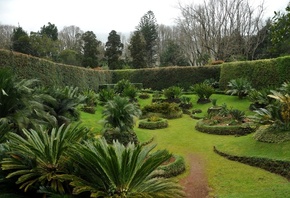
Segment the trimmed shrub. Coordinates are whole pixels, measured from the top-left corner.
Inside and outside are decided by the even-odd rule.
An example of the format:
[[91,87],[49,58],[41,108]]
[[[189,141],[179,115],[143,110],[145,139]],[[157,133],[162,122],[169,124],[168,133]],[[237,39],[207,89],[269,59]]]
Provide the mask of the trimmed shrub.
[[290,177],[290,162],[288,161],[277,160],[264,158],[252,157],[237,156],[228,154],[220,151],[215,147],[214,148],[214,152],[220,155],[221,156],[226,158],[230,160],[239,162],[252,166],[256,167],[261,168],[268,171],[282,176],[288,179],[289,181]]
[[150,118],[146,119],[143,119],[139,121],[139,128],[148,129],[159,129],[168,127],[168,123],[167,119],[160,118],[157,120],[150,120]]
[[201,121],[198,121],[195,127],[195,129],[201,132],[208,133],[208,134],[225,135],[235,135],[239,136],[246,135],[255,131],[256,129],[256,125],[245,124],[237,125],[222,126],[216,125],[209,125],[203,122],[203,120],[199,120]]
[[85,90],[90,89],[97,91],[100,84],[111,83],[112,79],[112,72],[107,70],[97,70],[89,69],[81,67],[66,65],[54,62],[24,54],[10,51],[6,50],[0,50],[0,67],[4,67],[12,69],[17,76],[22,79],[38,79],[42,85],[47,87],[56,86],[61,87],[68,86],[77,87],[81,90]]
[[185,167],[185,162],[183,157],[179,155],[173,155],[174,159],[174,161],[169,163],[165,165],[161,165],[158,169],[158,170],[162,170],[163,173],[158,175],[159,176],[167,178],[174,177],[184,172],[186,168]]
[[175,103],[161,102],[163,103],[155,103],[148,105],[144,106],[142,110],[142,115],[145,116],[149,114],[150,113],[160,113],[163,118],[171,119],[174,118],[178,118],[182,117],[183,112],[181,108]]
[[149,68],[140,69],[114,70],[112,74],[113,83],[116,83],[122,79],[126,79],[133,83],[142,83],[144,87],[142,88],[150,88],[153,90],[162,90],[172,86],[178,86],[184,89],[184,90],[188,90],[191,85],[202,82],[207,79],[214,79],[217,81],[219,80],[220,72],[220,66],[209,66],[195,67],[173,66],[171,67]]
[[274,143],[279,143],[283,142],[290,141],[290,131],[281,131],[273,130],[273,128],[271,126],[267,125],[261,125],[254,134],[253,137],[256,140],[261,142]]

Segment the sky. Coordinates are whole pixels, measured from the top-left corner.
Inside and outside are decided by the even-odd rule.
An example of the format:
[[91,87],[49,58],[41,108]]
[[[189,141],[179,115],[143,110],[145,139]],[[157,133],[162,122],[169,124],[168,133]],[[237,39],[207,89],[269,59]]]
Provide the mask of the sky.
[[[185,5],[202,3],[204,0],[0,0],[0,24],[5,25],[9,25],[20,26],[29,33],[31,31],[38,32],[42,26],[46,25],[50,22],[56,25],[59,31],[65,26],[75,25],[85,32],[86,31],[93,31],[98,37],[107,36],[113,30],[124,34],[129,33],[134,31],[138,25],[142,16],[150,10],[153,11],[158,24],[170,25],[174,25],[175,20],[180,14],[178,7],[178,3]],[[265,17],[274,17],[274,11],[284,10],[290,0],[264,0],[266,8]],[[249,2],[255,4],[260,2],[263,0],[249,0]]]

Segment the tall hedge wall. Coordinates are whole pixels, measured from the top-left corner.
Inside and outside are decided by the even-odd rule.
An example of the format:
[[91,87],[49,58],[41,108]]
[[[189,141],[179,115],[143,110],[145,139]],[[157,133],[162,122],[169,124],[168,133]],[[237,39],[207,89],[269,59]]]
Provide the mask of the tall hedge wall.
[[15,74],[22,78],[30,79],[33,78],[39,79],[45,85],[76,86],[82,89],[89,89],[98,90],[100,84],[108,84],[117,83],[119,80],[126,79],[133,83],[142,83],[144,88],[150,88],[154,90],[161,90],[173,86],[180,86],[186,90],[195,83],[199,83],[211,78],[219,81],[221,90],[225,90],[229,81],[236,78],[245,77],[250,81],[253,87],[259,89],[268,86],[279,86],[284,82],[290,80],[290,56],[281,57],[276,59],[272,59],[252,61],[225,63],[221,65],[214,66],[194,67],[169,67],[157,68],[139,69],[117,70],[112,71],[104,70],[96,70],[60,64],[23,54],[5,50],[0,50],[0,67],[7,67],[12,69]]
[[275,86],[275,87],[279,86],[284,82],[290,80],[290,56],[287,56],[274,59],[269,59],[253,61],[234,62],[230,63],[226,63],[222,64],[221,68],[220,77],[220,87],[223,91],[226,89],[229,81],[233,79],[241,78],[242,77],[248,79],[251,83],[254,88],[258,89],[269,86]]
[[76,86],[82,89],[89,89],[98,90],[99,84],[111,83],[112,80],[110,71],[101,70],[101,71],[72,66],[56,63],[28,55],[5,50],[0,50],[0,67],[4,67],[12,69],[17,76],[21,78],[32,79],[38,79],[43,85],[48,86],[56,85],[61,86]]
[[115,83],[122,79],[127,79],[131,82],[136,83],[143,83],[143,88],[150,88],[154,90],[161,90],[168,87],[173,86],[179,86],[187,90],[191,86],[197,83],[203,82],[204,80],[212,78],[218,81],[220,74],[220,66],[215,66],[193,67],[179,67],[176,66],[174,67],[154,68],[130,70],[115,70],[113,73],[113,83]]

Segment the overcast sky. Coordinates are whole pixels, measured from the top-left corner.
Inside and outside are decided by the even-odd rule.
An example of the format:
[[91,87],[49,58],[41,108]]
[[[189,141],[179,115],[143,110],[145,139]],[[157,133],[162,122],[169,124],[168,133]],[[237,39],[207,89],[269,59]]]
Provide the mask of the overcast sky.
[[[174,24],[174,20],[179,16],[180,12],[177,7],[178,3],[186,4],[203,2],[203,0],[0,0],[0,24],[17,26],[19,24],[23,29],[29,33],[31,31],[39,31],[41,27],[49,22],[56,25],[59,31],[65,26],[75,25],[84,31],[93,31],[97,36],[103,34],[108,35],[111,30],[123,33],[133,32],[140,21],[141,17],[151,9],[155,15],[158,24],[170,25]],[[274,11],[284,10],[286,7],[289,0],[265,0],[265,5],[267,9],[266,16],[270,17],[274,16]],[[248,0],[252,3],[255,4],[263,0]]]

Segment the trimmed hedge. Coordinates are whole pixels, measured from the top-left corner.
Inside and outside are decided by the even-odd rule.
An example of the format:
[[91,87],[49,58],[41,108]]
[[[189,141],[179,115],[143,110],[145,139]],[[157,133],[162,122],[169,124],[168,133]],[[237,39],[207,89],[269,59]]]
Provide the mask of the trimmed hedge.
[[117,83],[119,80],[126,79],[133,83],[142,83],[144,88],[150,88],[153,90],[162,90],[172,86],[178,86],[186,90],[191,86],[197,83],[203,82],[204,80],[212,78],[218,81],[220,76],[220,66],[214,66],[192,67],[188,66],[186,67],[177,66],[173,67],[150,68],[140,69],[115,70],[114,69],[113,76],[113,83]]
[[82,90],[89,89],[98,90],[99,84],[105,84],[111,82],[111,71],[100,70],[96,70],[73,66],[56,63],[43,59],[24,54],[19,53],[6,50],[0,50],[0,67],[10,68],[19,78],[32,79],[38,79],[42,85],[49,86],[57,85],[60,86],[71,86],[78,87]]
[[168,120],[166,119],[160,118],[160,120],[156,121],[148,121],[148,119],[143,119],[139,121],[139,123],[138,127],[141,128],[146,129],[150,129],[154,130],[155,129],[159,129],[168,127]]
[[270,59],[251,61],[245,61],[226,63],[222,64],[221,67],[219,84],[221,90],[226,90],[229,81],[233,79],[241,78],[245,78],[250,81],[253,88],[259,89],[264,88],[269,86],[274,87],[279,87],[282,83],[290,80],[290,56],[284,56],[286,57],[281,57],[274,59]]
[[183,157],[179,155],[173,155],[173,156],[175,159],[176,160],[166,165],[162,165],[158,167],[158,170],[162,170],[163,173],[157,175],[155,176],[163,177],[167,178],[174,177],[184,172],[186,168],[185,167],[185,162]]
[[214,148],[214,152],[220,155],[221,156],[226,158],[230,160],[239,162],[252,166],[256,167],[261,168],[270,172],[273,173],[280,175],[288,179],[289,181],[290,177],[290,161],[286,161],[270,159],[266,158],[248,157],[231,155],[220,151],[215,147]]
[[256,126],[252,126],[248,124],[239,125],[223,126],[212,126],[204,124],[203,120],[201,120],[197,122],[195,127],[198,131],[210,134],[223,135],[235,135],[239,136],[246,135],[255,131],[256,130]]
[[283,142],[290,141],[290,131],[279,131],[271,129],[271,126],[269,125],[261,125],[254,134],[253,137],[256,140],[261,142],[274,143],[279,143]]

